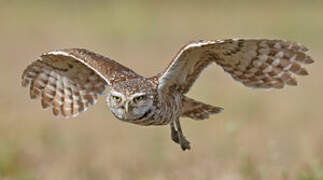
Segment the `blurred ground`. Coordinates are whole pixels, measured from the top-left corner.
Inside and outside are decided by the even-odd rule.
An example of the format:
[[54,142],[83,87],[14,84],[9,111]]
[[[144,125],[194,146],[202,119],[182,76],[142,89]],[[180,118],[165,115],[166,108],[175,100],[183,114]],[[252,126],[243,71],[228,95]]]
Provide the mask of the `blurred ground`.
[[[36,179],[47,180],[67,179],[72,180],[101,179],[124,180],[140,179],[147,180],[182,179],[213,180],[217,179],[232,180],[283,179],[314,180],[323,179],[323,121],[321,112],[323,103],[322,58],[323,2],[318,0],[260,1],[253,0],[243,1],[129,1],[105,1],[101,0],[83,1],[0,0],[0,50],[1,54],[0,79],[2,83],[0,90],[0,179],[9,180],[15,179],[32,180]],[[152,75],[164,68],[182,45],[192,40],[205,39],[222,39],[235,37],[252,38],[281,38],[301,42],[311,49],[311,54],[316,62],[306,68],[310,71],[310,76],[298,78],[299,86],[273,91],[258,91],[246,88],[235,82],[216,66],[211,67],[203,74],[190,93],[191,97],[198,98],[211,104],[224,106],[224,112],[205,121],[198,122],[183,118],[183,128],[194,149],[189,152],[182,152],[179,147],[170,140],[168,127],[141,127],[121,122],[112,117],[102,96],[98,104],[74,119],[58,119],[53,117],[50,111],[42,111],[38,100],[30,102],[28,91],[20,86],[20,77],[23,70],[35,57],[48,50],[72,47],[84,47],[110,57],[146,76]]]

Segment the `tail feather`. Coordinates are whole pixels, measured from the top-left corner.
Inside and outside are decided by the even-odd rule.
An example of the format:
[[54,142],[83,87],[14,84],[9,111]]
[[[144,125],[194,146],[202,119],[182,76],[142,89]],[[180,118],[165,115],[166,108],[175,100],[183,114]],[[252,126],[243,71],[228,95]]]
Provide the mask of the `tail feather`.
[[221,107],[219,107],[206,104],[203,103],[187,97],[185,96],[184,95],[183,102],[182,113],[182,117],[187,117],[191,118],[195,120],[203,120],[209,118],[210,115],[219,113],[224,109]]

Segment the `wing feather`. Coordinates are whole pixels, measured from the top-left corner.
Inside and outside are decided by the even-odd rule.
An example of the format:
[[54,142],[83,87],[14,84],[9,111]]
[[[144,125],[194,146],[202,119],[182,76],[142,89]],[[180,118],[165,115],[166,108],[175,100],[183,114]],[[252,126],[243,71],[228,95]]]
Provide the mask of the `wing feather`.
[[158,89],[161,91],[167,90],[171,87],[177,89],[183,93],[187,93],[201,73],[206,67],[214,62],[220,66],[236,80],[251,88],[274,88],[278,89],[282,88],[286,85],[298,85],[294,75],[308,75],[308,71],[301,64],[309,64],[314,62],[311,57],[307,55],[308,48],[298,43],[282,40],[252,39],[226,39],[228,40],[205,41],[205,40],[193,42],[186,45],[179,51],[173,60],[163,73],[159,76],[159,84]]
[[209,118],[210,115],[220,113],[223,109],[223,108],[211,105],[206,104],[190,98],[183,96],[182,103],[183,104],[182,111],[182,115],[180,116],[191,118],[195,120],[203,120]]
[[43,108],[47,108],[52,107],[53,114],[56,116],[61,115],[65,117],[77,116],[81,112],[86,111],[89,105],[93,105],[96,103],[98,95],[103,93],[107,85],[112,85],[115,83],[129,79],[139,77],[136,73],[131,70],[108,58],[87,50],[85,49],[65,49],[61,50],[53,51],[44,54],[26,68],[22,75],[22,86],[30,88],[30,97],[33,99],[41,97],[41,104]]

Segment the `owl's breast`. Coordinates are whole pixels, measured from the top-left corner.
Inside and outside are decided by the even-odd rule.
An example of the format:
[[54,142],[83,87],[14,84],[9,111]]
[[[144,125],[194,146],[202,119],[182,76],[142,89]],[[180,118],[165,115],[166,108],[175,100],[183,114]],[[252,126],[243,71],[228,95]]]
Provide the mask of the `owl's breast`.
[[156,115],[154,121],[154,125],[166,125],[168,124],[175,119],[180,117],[181,115],[182,101],[183,95],[180,93],[172,93],[170,94],[159,96],[159,100],[157,105],[158,109],[156,112]]

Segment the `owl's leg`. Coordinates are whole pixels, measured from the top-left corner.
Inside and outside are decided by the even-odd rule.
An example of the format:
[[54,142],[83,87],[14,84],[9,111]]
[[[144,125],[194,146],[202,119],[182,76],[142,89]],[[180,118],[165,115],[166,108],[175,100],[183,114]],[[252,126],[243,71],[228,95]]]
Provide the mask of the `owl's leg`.
[[177,118],[176,120],[175,118],[175,123],[177,130],[176,132],[178,136],[178,141],[180,142],[178,142],[181,146],[182,150],[184,150],[185,152],[186,149],[189,150],[191,149],[190,144],[190,142],[184,137],[181,127],[179,120],[179,118]]
[[173,121],[170,123],[171,131],[171,137],[174,142],[179,143],[178,133],[177,132],[174,126],[174,122]]

